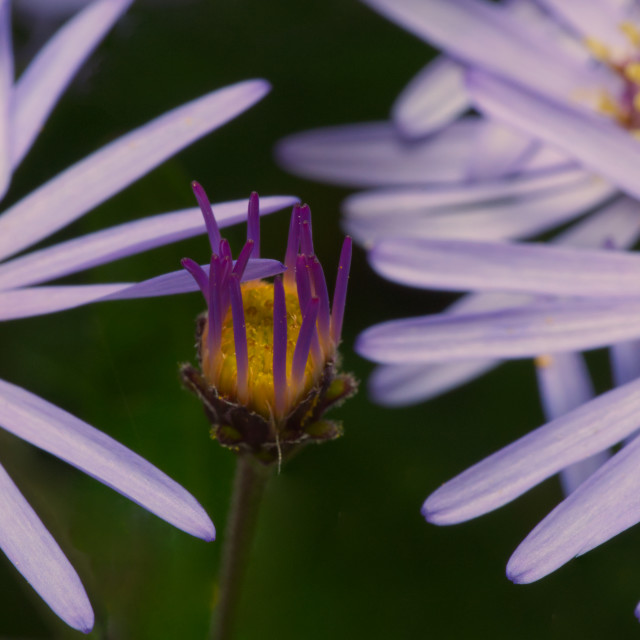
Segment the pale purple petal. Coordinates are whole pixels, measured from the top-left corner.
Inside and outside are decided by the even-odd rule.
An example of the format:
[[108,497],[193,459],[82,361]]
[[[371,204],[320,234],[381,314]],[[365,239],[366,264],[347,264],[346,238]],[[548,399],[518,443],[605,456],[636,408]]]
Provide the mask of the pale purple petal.
[[497,4],[476,0],[380,0],[363,0],[367,4],[412,33],[443,50],[460,61],[485,68],[546,95],[551,95],[561,100],[568,100],[574,87],[593,87],[603,74],[598,70],[577,62],[575,58],[564,54],[563,48],[556,46],[554,40],[514,19],[505,8]]
[[[12,563],[56,614],[73,628],[88,634],[94,623],[94,615],[89,600],[77,574],[56,542],[6,472],[0,465],[0,547]],[[0,412],[3,412],[3,399],[0,395]]]
[[0,216],[0,257],[11,255],[45,237],[74,220],[136,180],[179,150],[241,113],[265,95],[270,87],[264,80],[253,80],[226,87],[173,110],[111,143],[65,171],[14,205]]
[[413,214],[430,210],[464,208],[475,205],[488,206],[503,199],[511,199],[519,201],[545,193],[567,189],[576,189],[589,179],[590,174],[580,168],[566,168],[539,174],[518,175],[492,181],[420,188],[403,188],[368,191],[348,196],[342,204],[344,213],[351,218],[385,218],[391,215]]
[[[24,255],[0,265],[0,289],[31,285],[73,273],[202,233],[205,229],[201,211],[197,207],[181,211],[153,216],[116,226]],[[238,200],[213,205],[219,227],[225,227],[246,220],[248,200]],[[286,196],[261,197],[260,214],[267,214],[292,205],[298,200],[294,197]]]
[[161,518],[192,535],[208,540],[215,539],[215,530],[208,516],[193,496],[162,472],[141,457],[98,430],[31,393],[7,382],[0,381],[0,424],[4,429],[67,462],[127,497]]
[[276,158],[285,169],[294,174],[319,180],[352,186],[396,185],[413,185],[466,180],[466,169],[472,148],[473,135],[483,123],[477,118],[466,118],[456,122],[424,141],[409,141],[400,137],[391,123],[379,122],[323,128],[289,136],[276,146]]
[[610,204],[582,220],[554,238],[553,243],[590,248],[612,246],[618,248],[631,248],[640,237],[640,202],[627,197],[620,197]]
[[[514,552],[507,566],[507,574],[513,582],[528,583],[537,580],[555,570],[576,556],[581,555],[601,544],[640,521],[640,438],[636,438],[633,442],[623,448],[540,522]],[[610,429],[620,431],[618,422],[629,422],[627,411],[633,403],[629,402],[614,413],[610,417],[612,423]],[[637,394],[638,383],[630,383],[629,388],[635,389]],[[637,425],[637,414],[632,422]]]
[[640,341],[633,341],[615,344],[611,346],[610,351],[613,379],[615,385],[622,385],[635,379],[640,377]]
[[[106,296],[103,300],[113,300],[132,299],[170,295],[188,292],[197,291],[198,287],[191,275],[183,269],[152,278],[116,291]],[[270,277],[284,272],[285,268],[283,264],[278,261],[269,259],[251,259],[247,264],[242,277],[243,282],[257,279]],[[210,265],[201,265],[205,273],[209,273]]]
[[31,146],[51,111],[79,68],[122,14],[127,10],[132,0],[98,0],[90,5],[61,28],[49,42],[45,45],[16,82],[11,111],[12,138],[11,145],[11,163],[15,169]]
[[[550,476],[569,465],[616,444],[640,425],[640,381],[635,381],[604,394],[561,417],[533,431],[470,468],[435,491],[426,501],[422,512],[429,521],[439,524],[452,524],[473,518],[493,510],[509,502]],[[574,496],[584,495],[583,489],[594,484],[606,469],[619,468],[612,459],[566,500],[575,500]],[[596,513],[586,503],[574,515],[574,525],[582,528],[585,521]],[[621,494],[627,491],[626,481],[610,486],[620,488]],[[635,459],[635,472],[627,468],[628,473],[634,475],[640,473],[640,466]],[[640,495],[636,487],[636,502]],[[616,508],[621,514],[627,510]],[[621,504],[627,504],[623,497]]]
[[[546,419],[550,421],[563,415],[592,399],[594,395],[593,386],[584,360],[579,353],[568,353],[545,355],[535,359],[536,372],[540,396]],[[560,478],[564,494],[567,495],[571,493],[609,458],[609,453],[605,450],[569,466],[560,472]]]
[[574,3],[563,0],[537,0],[563,23],[578,35],[584,38],[593,38],[616,50],[630,50],[630,43],[624,36],[620,28],[620,17],[605,3],[591,0],[587,2]]
[[465,360],[448,363],[432,365],[382,365],[375,368],[368,380],[369,393],[376,403],[390,407],[410,405],[429,400],[466,383],[486,373],[500,363],[494,360]]
[[[163,296],[198,291],[198,286],[189,273],[184,270],[178,270],[137,283],[125,283],[94,285],[44,286],[0,291],[0,321],[42,315],[85,305],[93,302]],[[244,281],[276,275],[284,272],[284,266],[276,260],[250,260],[242,278]],[[203,269],[208,273],[209,265],[203,265]]]
[[11,143],[13,134],[10,117],[13,77],[13,60],[10,13],[11,9],[9,0],[0,0],[0,200],[5,195],[11,179]]
[[393,121],[403,135],[409,138],[421,137],[438,130],[451,122],[470,107],[464,84],[464,69],[461,65],[445,56],[440,56],[422,69],[411,81],[394,102],[391,115]]
[[637,175],[637,168],[640,164],[640,146],[634,137],[611,120],[595,115],[580,112],[576,109],[552,102],[483,73],[475,72],[468,75],[468,86],[474,100],[480,109],[501,120],[530,134],[552,143],[590,169],[602,175],[631,195],[640,198],[640,182]]
[[534,357],[541,353],[565,352],[592,349],[640,337],[640,298],[620,299],[611,298],[538,303],[523,307],[481,313],[452,315],[438,314],[424,317],[386,322],[371,327],[360,334],[355,347],[358,354],[377,362],[390,364],[429,363],[480,358],[517,358]]
[[[359,243],[366,245],[396,236],[404,236],[431,238],[455,238],[479,240],[491,240],[519,238],[535,235],[573,219],[612,195],[614,188],[597,178],[588,175],[559,188],[544,188],[531,192],[522,189],[522,196],[515,195],[516,191],[507,184],[504,197],[496,189],[492,198],[482,197],[482,190],[477,190],[480,196],[476,202],[465,203],[464,188],[453,189],[432,193],[428,191],[386,192],[367,193],[352,197],[345,205],[349,213],[344,222],[345,230],[354,236]],[[461,196],[458,203],[450,205],[431,205],[441,194],[443,202],[457,191]],[[546,177],[519,181],[522,186],[528,182],[551,183]],[[365,206],[368,202],[371,206],[368,211]],[[474,191],[469,184],[469,191]]]
[[369,254],[369,260],[375,271],[390,280],[421,288],[453,290],[504,291],[538,294],[593,297],[640,296],[640,255],[617,251],[551,246],[539,244],[484,242],[452,239],[404,238],[392,238],[378,242]]
[[470,181],[484,181],[499,178],[514,172],[523,166],[536,150],[538,142],[528,136],[522,135],[519,131],[504,125],[498,121],[487,119],[477,135],[467,168],[467,175]]
[[111,294],[133,286],[131,283],[118,284],[37,287],[4,291],[0,291],[0,321],[29,317],[51,313],[80,306],[97,301]]

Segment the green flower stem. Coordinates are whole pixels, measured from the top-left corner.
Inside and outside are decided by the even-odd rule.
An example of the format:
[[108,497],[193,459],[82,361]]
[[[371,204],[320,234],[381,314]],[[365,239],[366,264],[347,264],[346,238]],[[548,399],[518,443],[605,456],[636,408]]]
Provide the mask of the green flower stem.
[[254,459],[251,455],[240,453],[238,456],[231,501],[223,545],[222,562],[219,584],[219,601],[213,613],[210,636],[212,640],[230,640],[233,636],[236,616],[242,593],[242,585],[250,554],[258,517],[259,508],[265,487],[271,473],[271,466],[264,465]]

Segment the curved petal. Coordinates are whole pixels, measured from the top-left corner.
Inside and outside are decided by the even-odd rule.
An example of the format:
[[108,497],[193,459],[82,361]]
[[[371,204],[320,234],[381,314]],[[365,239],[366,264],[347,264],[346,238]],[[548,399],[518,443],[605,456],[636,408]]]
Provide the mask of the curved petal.
[[467,314],[437,314],[424,317],[386,322],[373,326],[361,333],[356,342],[355,349],[362,356],[377,362],[391,364],[428,363],[475,359],[535,357],[539,354],[593,349],[640,337],[640,298],[622,299],[608,298],[531,304],[525,307]]
[[13,254],[47,236],[74,220],[136,180],[179,150],[241,113],[265,95],[270,87],[265,81],[253,80],[226,87],[173,110],[111,143],[65,171],[18,202],[0,216],[0,259]]
[[[635,430],[640,424],[640,381],[635,381],[604,394],[561,417],[533,431],[473,466],[435,491],[424,503],[423,513],[428,520],[437,524],[452,524],[476,517],[504,505],[563,468],[614,445]],[[569,497],[566,501],[576,500],[575,496],[584,495],[583,490],[587,485],[592,486],[606,469],[617,466],[613,458]],[[579,518],[575,518],[575,526],[596,513],[589,508],[583,509]],[[612,485],[620,487],[622,494],[626,491],[626,485]],[[634,475],[640,470],[636,460]]]
[[[0,547],[12,563],[56,614],[73,628],[88,634],[94,623],[94,615],[89,600],[77,574],[56,542],[12,481],[2,466],[0,466]],[[0,413],[2,410],[2,396],[0,396]]]
[[[544,189],[519,197],[512,195],[511,189],[506,189],[506,195],[492,200],[481,199],[477,202],[444,207],[419,207],[421,202],[436,199],[425,193],[388,194],[380,193],[380,202],[376,201],[375,194],[363,194],[367,196],[356,202],[359,216],[347,216],[344,225],[346,231],[360,243],[367,245],[395,237],[409,235],[413,238],[457,238],[473,240],[495,240],[527,237],[550,229],[575,218],[612,195],[614,189],[599,178],[587,177],[562,188]],[[399,203],[398,208],[383,216],[379,213],[384,207],[389,208],[394,201]],[[363,201],[372,203],[369,218],[362,208]]]
[[391,113],[391,117],[401,134],[409,138],[423,137],[436,131],[449,124],[470,107],[464,84],[464,69],[461,65],[445,56],[440,56],[423,68],[409,83],[394,102]]
[[[0,265],[0,290],[21,286],[37,284],[73,273],[202,233],[205,229],[201,210],[196,207],[186,210],[147,217],[90,234],[37,251],[32,252]],[[246,220],[248,200],[238,200],[229,202],[213,204],[218,224],[222,228]],[[299,200],[291,196],[275,196],[260,198],[260,213],[264,215],[294,204]]]
[[0,381],[0,425],[8,431],[74,466],[180,529],[192,535],[208,540],[215,539],[215,530],[208,516],[192,495],[162,472],[144,459],[116,441],[70,414],[27,391],[4,381]]
[[507,574],[513,582],[528,583],[537,580],[555,570],[576,556],[581,555],[601,544],[640,521],[640,438],[636,437],[634,441],[623,448],[540,522],[514,552],[507,566]]
[[375,368],[368,380],[369,393],[374,401],[379,404],[391,407],[411,405],[429,400],[466,383],[486,373],[501,363],[495,360],[470,360],[431,365],[382,365]]
[[473,72],[468,75],[468,86],[473,99],[481,110],[530,134],[552,143],[573,157],[586,167],[609,179],[624,191],[635,197],[640,197],[640,183],[637,178],[636,168],[640,162],[640,146],[637,139],[612,121],[596,115],[582,113],[576,109],[552,102],[483,73]]
[[60,29],[40,51],[20,77],[15,86],[11,112],[12,137],[11,152],[11,162],[14,169],[30,148],[51,111],[79,68],[122,14],[127,10],[133,0],[98,0],[79,13]]
[[0,0],[0,200],[6,194],[11,178],[11,143],[13,134],[10,115],[11,103],[13,93],[12,89],[13,79],[13,60],[10,11],[10,0]]
[[416,287],[447,290],[510,291],[517,293],[595,297],[640,296],[640,255],[625,252],[532,244],[447,239],[407,238],[391,238],[379,242],[369,254],[370,263],[376,272],[391,280]]
[[[0,321],[42,315],[86,305],[93,302],[163,296],[196,291],[198,287],[192,277],[185,270],[178,270],[137,283],[125,283],[94,285],[44,286],[0,291]],[[242,281],[278,275],[284,271],[284,265],[274,260],[250,260],[243,276]],[[208,272],[209,265],[203,265],[203,269]]]

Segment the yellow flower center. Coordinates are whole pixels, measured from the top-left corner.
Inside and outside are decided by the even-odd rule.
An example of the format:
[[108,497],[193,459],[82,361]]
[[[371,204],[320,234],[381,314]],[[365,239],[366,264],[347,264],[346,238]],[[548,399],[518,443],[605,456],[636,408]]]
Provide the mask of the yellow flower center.
[[[233,322],[230,308],[227,313],[223,323],[220,349],[211,356],[208,347],[208,323],[205,324],[201,339],[202,371],[208,383],[215,388],[220,396],[229,401],[242,404],[269,420],[273,417],[275,402],[273,367],[273,315],[274,293],[273,285],[263,281],[251,281],[241,285],[248,351],[248,398],[238,398],[237,366]],[[293,406],[318,382],[325,362],[316,362],[312,354],[308,356],[303,380],[291,380],[290,374],[294,351],[303,319],[296,293],[286,288],[285,295],[287,314],[287,407]]]

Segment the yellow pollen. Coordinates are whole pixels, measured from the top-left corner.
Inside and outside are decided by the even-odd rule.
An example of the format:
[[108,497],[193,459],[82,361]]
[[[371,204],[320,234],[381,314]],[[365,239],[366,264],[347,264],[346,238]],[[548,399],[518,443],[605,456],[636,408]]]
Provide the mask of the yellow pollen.
[[584,38],[584,43],[586,47],[595,59],[604,62],[608,62],[611,57],[609,49],[604,43],[597,39],[590,37]]
[[631,44],[635,47],[640,47],[640,31],[636,25],[628,21],[624,21],[618,26],[622,32],[627,38]]
[[[252,281],[241,285],[248,349],[248,398],[239,398],[237,388],[237,368],[232,315],[229,308],[223,324],[220,350],[212,358],[207,346],[208,336],[208,322],[205,326],[201,339],[202,371],[209,384],[215,388],[220,396],[231,402],[242,404],[269,420],[274,411],[275,401],[273,370],[273,284],[262,281]],[[302,316],[296,294],[287,290],[285,294],[287,313],[287,377],[290,377],[293,354],[302,322]],[[296,397],[288,396],[288,407],[292,405],[305,395],[319,379],[324,363],[315,361],[310,354],[307,361],[303,384],[296,388]]]
[[624,66],[624,74],[626,78],[635,84],[640,85],[640,62],[630,62]]
[[606,92],[604,91],[599,94],[597,104],[597,110],[606,115],[611,116],[615,118],[619,118],[623,115],[620,110],[619,106],[615,100]]

